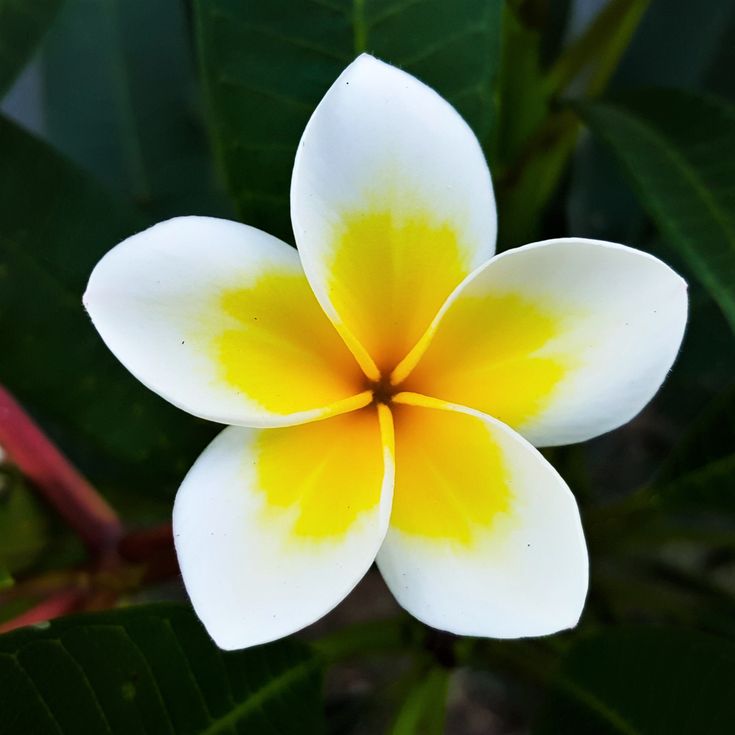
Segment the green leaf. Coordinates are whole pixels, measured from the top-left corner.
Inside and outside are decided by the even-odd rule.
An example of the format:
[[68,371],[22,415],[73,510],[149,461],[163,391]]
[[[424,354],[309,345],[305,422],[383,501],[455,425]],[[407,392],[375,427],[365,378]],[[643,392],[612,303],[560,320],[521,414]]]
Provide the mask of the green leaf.
[[499,64],[502,1],[498,0],[458,0],[449,4],[441,0],[315,0],[295,5],[287,0],[197,0],[196,21],[203,74],[208,91],[212,136],[227,183],[243,221],[291,241],[288,192],[293,161],[298,141],[314,107],[344,68],[362,51],[367,51],[416,75],[454,104],[488,148],[495,115],[495,80]]
[[496,162],[502,165],[515,159],[522,151],[523,147],[549,113],[549,96],[542,72],[540,59],[542,36],[538,30],[526,27],[508,5],[503,14],[503,39],[499,87],[500,85]]
[[[704,549],[731,548],[735,545],[733,526],[735,522],[735,384],[722,391],[691,425],[681,441],[675,445],[652,479],[635,492],[612,504],[590,509],[587,519],[590,545],[601,550],[613,548],[619,553],[639,555],[640,546],[659,549],[665,541],[680,540],[702,544]],[[683,381],[679,390],[689,386],[690,381]]]
[[14,581],[7,569],[0,565],[0,591],[11,587],[14,585]]
[[80,300],[90,273],[99,258],[112,246],[144,225],[132,208],[118,200],[39,141],[6,120],[0,119],[0,284],[0,343],[4,355],[0,364],[0,382],[4,383],[38,418],[95,482],[144,491],[158,491],[159,497],[167,497],[215,429],[176,410],[138,383],[113,357],[95,331],[84,311]]
[[0,571],[5,570],[10,573],[20,573],[32,568],[37,569],[42,566],[46,569],[55,568],[78,563],[84,559],[85,551],[77,537],[70,532],[48,506],[44,504],[15,468],[0,464]]
[[189,610],[175,605],[154,605],[104,613],[74,616],[39,627],[28,628],[0,637],[0,709],[3,713],[3,732],[9,735],[78,735],[82,733],[108,733],[172,735],[213,735],[221,733],[269,733],[306,735],[322,732],[320,660],[305,645],[288,640],[230,654],[218,650]]
[[[735,48],[735,5],[717,2],[693,3],[689,0],[652,0],[612,80],[611,87],[618,89],[646,86],[701,88],[722,92],[733,88],[733,76],[730,72],[735,60],[729,63],[725,55]],[[643,212],[612,156],[597,140],[586,138],[578,149],[567,196],[569,231],[576,235],[627,243],[642,243],[645,231]],[[708,70],[718,71],[723,80],[706,80]],[[718,47],[724,52],[721,59],[716,59]]]
[[28,484],[17,469],[7,466],[0,466],[0,567],[17,576],[31,572],[47,572],[79,565],[87,558],[87,550],[80,539],[41,498],[32,486]]
[[715,638],[689,630],[639,627],[611,630],[584,638],[575,644],[563,662],[546,701],[539,712],[532,730],[533,735],[590,735],[688,735],[695,733],[726,735],[735,731],[735,698],[733,694],[733,668],[735,664],[735,645],[731,640]]
[[32,564],[44,547],[48,531],[47,520],[37,502],[17,471],[5,466],[0,466],[0,567],[10,571],[18,571]]
[[52,22],[64,0],[5,0],[0,0],[0,99],[30,59],[37,45]]
[[543,24],[538,31],[521,25],[510,9],[506,14],[501,95],[501,136],[498,158],[503,165],[496,172],[500,216],[499,249],[520,245],[539,238],[543,219],[559,191],[559,186],[572,154],[576,150],[580,129],[579,120],[566,109],[558,110],[558,99],[568,92],[570,86],[596,95],[605,87],[645,10],[649,0],[610,0],[580,37],[564,49],[551,70],[544,73],[540,62],[542,43],[548,30]]
[[[616,86],[651,86],[701,88],[710,69],[719,68],[723,75],[729,77],[729,86],[732,91],[732,76],[728,74],[726,59],[716,60],[717,53],[727,47],[732,48],[732,36],[728,37],[728,27],[735,19],[735,6],[731,3],[712,2],[694,3],[689,0],[652,0],[636,34],[615,77]],[[711,91],[715,91],[709,85],[705,85]]]
[[214,169],[208,149],[193,70],[194,64],[184,4],[181,0],[105,0],[68,0],[44,45],[43,67],[46,132],[49,141],[83,168],[110,186],[129,194],[157,218],[180,214],[228,215],[223,193],[215,191]]
[[656,477],[651,487],[646,492],[657,506],[680,511],[727,511],[735,521],[735,385],[719,396],[692,427],[687,436],[672,452]]
[[683,91],[665,90],[648,90],[615,102],[579,104],[577,108],[593,133],[606,143],[620,161],[643,205],[659,227],[668,245],[679,253],[694,274],[715,298],[731,325],[735,330],[735,108],[720,100]]
[[442,735],[444,731],[445,711],[450,672],[444,668],[436,667],[427,672],[416,684],[407,695],[399,711],[391,731],[391,735]]
[[561,54],[549,73],[547,82],[551,90],[558,92],[566,88],[573,82],[581,80],[586,93],[591,96],[599,94],[605,87],[616,68],[621,57],[628,46],[645,12],[650,4],[650,0],[610,0],[597,15],[583,34],[569,45]]

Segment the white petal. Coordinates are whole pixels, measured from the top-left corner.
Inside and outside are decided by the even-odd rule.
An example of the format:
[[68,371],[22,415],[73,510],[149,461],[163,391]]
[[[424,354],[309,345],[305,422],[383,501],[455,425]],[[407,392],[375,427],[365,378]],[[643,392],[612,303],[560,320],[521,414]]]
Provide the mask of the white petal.
[[560,239],[537,243],[503,253],[476,271],[449,299],[441,314],[413,354],[398,368],[397,377],[418,363],[402,385],[406,389],[474,408],[509,424],[537,446],[560,445],[589,439],[628,422],[651,400],[668,373],[681,344],[687,316],[687,285],[671,268],[649,254],[617,244],[583,239]]
[[391,526],[376,561],[392,593],[406,610],[428,625],[457,634],[503,638],[544,635],[575,626],[581,613],[588,585],[588,558],[575,499],[559,475],[530,444],[503,424],[473,411],[412,394],[399,394],[394,414],[396,438],[396,478]]
[[238,223],[204,217],[179,217],[159,224],[124,241],[105,255],[93,271],[83,302],[107,346],[140,381],[177,406],[196,415],[219,422],[255,426],[290,425],[369,403],[369,394],[354,398],[364,390],[364,375],[313,296],[294,249],[263,232]]
[[477,139],[458,113],[431,89],[403,71],[363,54],[344,71],[320,102],[304,132],[295,161],[291,191],[292,221],[305,270],[320,302],[361,362],[388,373],[416,342],[458,282],[495,251],[496,211],[489,172]]
[[175,543],[183,579],[196,612],[217,644],[223,649],[236,649],[267,642],[295,632],[322,617],[348,594],[372,563],[386,531],[390,511],[393,477],[392,425],[389,412],[383,406],[380,421],[373,407],[300,426],[256,431],[237,427],[226,428],[209,446],[191,469],[177,494],[173,519]]

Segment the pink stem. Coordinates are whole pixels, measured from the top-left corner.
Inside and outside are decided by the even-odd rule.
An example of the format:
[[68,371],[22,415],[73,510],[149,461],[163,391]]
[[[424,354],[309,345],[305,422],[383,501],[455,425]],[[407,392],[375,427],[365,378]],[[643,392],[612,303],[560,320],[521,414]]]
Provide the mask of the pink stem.
[[151,557],[162,553],[173,554],[173,531],[170,523],[165,523],[157,526],[135,531],[130,531],[119,541],[118,551],[122,557],[130,561],[137,562],[145,561]]
[[151,528],[129,532],[119,541],[118,552],[123,559],[135,563],[145,562],[145,571],[144,582],[154,582],[169,578],[179,574],[178,564],[174,548],[172,528],[170,522]]
[[0,624],[0,634],[22,627],[50,620],[74,611],[79,605],[84,595],[82,590],[66,590],[52,595],[37,605],[27,610],[19,616]]
[[[70,463],[52,443],[33,420],[4,388],[0,385],[0,445],[12,461],[83,540],[92,550],[104,550],[114,545],[122,533],[122,525],[114,510]],[[49,604],[55,598],[49,598]]]

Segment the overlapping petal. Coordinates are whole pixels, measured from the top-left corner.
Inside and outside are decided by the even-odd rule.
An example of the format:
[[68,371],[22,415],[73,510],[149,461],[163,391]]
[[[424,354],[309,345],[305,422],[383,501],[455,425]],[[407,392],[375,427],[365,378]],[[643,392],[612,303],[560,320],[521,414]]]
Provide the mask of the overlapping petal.
[[581,239],[562,239],[537,243],[503,253],[479,269],[454,293],[419,346],[397,370],[397,377],[410,373],[402,388],[474,408],[509,424],[537,446],[558,445],[582,441],[615,428],[630,420],[648,403],[662,383],[681,345],[687,314],[686,283],[664,263],[648,254],[617,244]]
[[494,253],[496,213],[490,176],[480,147],[470,128],[447,102],[411,75],[363,54],[344,71],[319,104],[306,128],[296,155],[291,190],[292,221],[304,268],[320,302],[370,376],[377,379],[378,369],[389,372],[421,336],[443,303],[462,278]]
[[144,384],[187,412],[218,422],[254,426],[273,426],[294,424],[367,404],[371,397],[364,390],[364,375],[316,300],[305,277],[296,250],[261,231],[233,222],[203,217],[184,217],[166,221],[134,236],[114,248],[96,265],[83,301],[95,325],[112,352]]
[[345,597],[372,563],[385,534],[390,513],[394,468],[392,425],[389,410],[370,407],[328,419],[292,427],[262,430],[231,427],[224,430],[196,461],[177,494],[173,520],[176,549],[185,585],[198,616],[218,645],[226,650],[259,644],[285,636],[317,620]]
[[376,562],[398,602],[414,616],[431,626],[458,634],[504,638],[547,634],[575,625],[581,613],[589,580],[587,554],[575,499],[559,475],[529,443],[500,422],[471,410],[413,394],[398,394],[394,413],[396,438],[396,475],[391,525]]

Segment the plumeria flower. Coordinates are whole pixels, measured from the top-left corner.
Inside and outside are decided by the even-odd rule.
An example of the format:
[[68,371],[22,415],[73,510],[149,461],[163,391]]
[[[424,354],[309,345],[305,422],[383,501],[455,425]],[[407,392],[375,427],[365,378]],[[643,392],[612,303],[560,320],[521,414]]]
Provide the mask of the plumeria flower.
[[622,245],[574,237],[538,242],[493,257],[497,217],[490,175],[477,139],[455,110],[428,87],[396,68],[363,54],[342,73],[313,113],[297,150],[291,185],[291,214],[298,250],[247,225],[204,217],[173,218],[130,238],[105,255],[91,276],[84,303],[107,346],[141,382],[177,406],[200,417],[228,425],[195,462],[178,492],[172,517],[182,576],[194,608],[219,647],[235,649],[278,639],[317,620],[342,600],[375,562],[400,605],[425,624],[459,634],[505,638],[548,634],[577,624],[588,588],[588,558],[576,500],[560,476],[534,447],[583,441],[625,424],[651,399],[670,369],[682,340],[687,310],[686,283],[658,258]]

